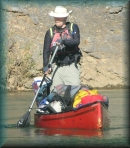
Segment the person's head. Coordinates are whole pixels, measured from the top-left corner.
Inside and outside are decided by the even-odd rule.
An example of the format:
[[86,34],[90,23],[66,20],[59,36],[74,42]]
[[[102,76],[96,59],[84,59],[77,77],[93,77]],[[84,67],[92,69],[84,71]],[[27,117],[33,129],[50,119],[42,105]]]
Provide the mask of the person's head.
[[64,28],[65,26],[65,22],[66,24],[67,17],[72,11],[67,12],[67,9],[62,6],[58,6],[55,8],[55,12],[52,11],[48,14],[53,17],[54,17],[55,23],[55,24],[57,27]]

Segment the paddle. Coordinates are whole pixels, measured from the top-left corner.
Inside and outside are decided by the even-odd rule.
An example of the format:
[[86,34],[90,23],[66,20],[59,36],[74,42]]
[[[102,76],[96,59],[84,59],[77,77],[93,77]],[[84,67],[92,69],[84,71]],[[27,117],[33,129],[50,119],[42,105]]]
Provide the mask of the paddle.
[[[44,75],[41,82],[36,94],[29,108],[28,112],[23,115],[17,123],[17,127],[26,127],[30,125],[31,116],[30,113],[32,109],[32,107],[36,99],[40,89],[46,77],[46,74],[44,74]],[[47,67],[50,68],[56,54],[58,49],[58,46],[56,46],[56,48],[50,61]]]

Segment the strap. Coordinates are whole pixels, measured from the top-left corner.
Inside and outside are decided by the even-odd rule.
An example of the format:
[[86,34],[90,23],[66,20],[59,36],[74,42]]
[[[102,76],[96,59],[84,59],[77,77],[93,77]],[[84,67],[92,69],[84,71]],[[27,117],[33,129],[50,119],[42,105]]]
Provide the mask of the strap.
[[71,23],[70,28],[70,32],[73,32],[73,23]]
[[65,100],[67,105],[71,105],[69,103],[71,102],[70,93],[71,89],[71,85],[68,85],[65,91],[64,97],[64,101]]
[[53,36],[53,32],[51,27],[50,29],[50,33],[51,39]]
[[[51,26],[50,31],[50,37],[53,38],[54,33],[53,32],[54,30]],[[70,23],[70,24],[69,28],[71,33],[73,32],[73,23]]]
[[91,96],[91,94],[89,90],[84,90],[89,94],[87,95]]

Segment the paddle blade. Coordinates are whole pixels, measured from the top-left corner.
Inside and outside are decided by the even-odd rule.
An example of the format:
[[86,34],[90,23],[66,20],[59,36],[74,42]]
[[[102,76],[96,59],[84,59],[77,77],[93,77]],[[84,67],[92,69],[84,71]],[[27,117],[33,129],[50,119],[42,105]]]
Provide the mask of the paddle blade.
[[30,123],[31,116],[29,111],[23,115],[17,123],[17,127],[27,127],[31,124]]

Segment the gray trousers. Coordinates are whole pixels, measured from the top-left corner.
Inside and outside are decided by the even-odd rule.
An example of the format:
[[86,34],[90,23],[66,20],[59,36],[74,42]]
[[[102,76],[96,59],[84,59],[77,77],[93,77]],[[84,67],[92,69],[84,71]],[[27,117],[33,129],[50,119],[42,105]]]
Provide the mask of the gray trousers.
[[77,63],[77,68],[76,68],[74,63],[70,64],[72,65],[60,66],[54,65],[53,71],[51,75],[52,79],[52,84],[50,89],[51,91],[55,88],[54,87],[60,84],[71,85],[80,85],[80,67]]

